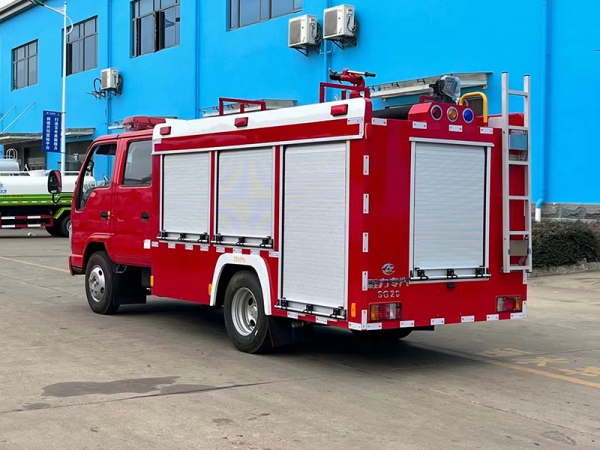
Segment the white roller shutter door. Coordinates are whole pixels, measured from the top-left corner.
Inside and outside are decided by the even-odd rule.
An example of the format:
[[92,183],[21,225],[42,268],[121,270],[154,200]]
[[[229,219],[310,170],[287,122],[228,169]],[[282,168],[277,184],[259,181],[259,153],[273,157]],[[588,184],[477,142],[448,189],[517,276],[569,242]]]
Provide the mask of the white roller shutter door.
[[273,204],[273,148],[265,149],[221,152],[219,156],[218,187],[218,233],[224,236],[264,238],[268,236],[273,236],[272,230]]
[[413,231],[413,255],[412,268],[425,270],[427,275],[445,277],[448,269],[455,269],[457,275],[473,275],[475,269],[485,265],[486,239],[486,173],[487,169],[485,147],[475,146],[416,142],[415,147],[414,178]]
[[210,179],[210,157],[208,153],[188,153],[184,154],[170,154],[164,156],[163,165],[163,199],[162,212],[163,230],[167,232],[176,233],[201,234],[209,232]]
[[345,306],[346,278],[347,219],[346,204],[346,143],[329,145],[325,144],[288,148],[285,153],[284,207],[283,236],[283,298],[291,301],[333,308]]

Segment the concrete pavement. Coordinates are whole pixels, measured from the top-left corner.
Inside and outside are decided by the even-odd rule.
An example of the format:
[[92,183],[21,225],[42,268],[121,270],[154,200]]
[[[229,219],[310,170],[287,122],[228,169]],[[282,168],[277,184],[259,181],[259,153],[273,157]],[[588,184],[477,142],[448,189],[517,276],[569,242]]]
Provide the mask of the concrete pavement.
[[236,352],[226,336],[221,311],[180,302],[152,299],[149,304],[124,307],[116,317],[95,316],[86,304],[82,277],[70,277],[66,271],[67,239],[48,238],[42,230],[30,237],[24,232],[0,233],[0,449],[322,449],[453,449],[600,448],[600,272],[532,279],[527,321],[441,326],[434,332],[415,333],[393,349],[369,354],[355,351],[350,333],[331,329],[318,329],[316,342],[260,357]]

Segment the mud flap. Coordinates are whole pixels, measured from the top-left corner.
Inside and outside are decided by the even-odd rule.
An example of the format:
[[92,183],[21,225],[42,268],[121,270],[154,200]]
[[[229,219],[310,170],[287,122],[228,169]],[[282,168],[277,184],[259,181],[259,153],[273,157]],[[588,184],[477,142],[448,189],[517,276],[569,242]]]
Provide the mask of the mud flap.
[[148,292],[147,289],[142,287],[142,278],[141,273],[139,270],[132,268],[128,268],[123,272],[119,274],[118,270],[115,274],[115,283],[113,301],[115,305],[145,304],[147,299]]
[[312,330],[312,326],[307,326],[296,328],[292,327],[292,320],[280,317],[268,316],[269,326],[269,333],[273,347],[278,347],[305,342],[311,334]]

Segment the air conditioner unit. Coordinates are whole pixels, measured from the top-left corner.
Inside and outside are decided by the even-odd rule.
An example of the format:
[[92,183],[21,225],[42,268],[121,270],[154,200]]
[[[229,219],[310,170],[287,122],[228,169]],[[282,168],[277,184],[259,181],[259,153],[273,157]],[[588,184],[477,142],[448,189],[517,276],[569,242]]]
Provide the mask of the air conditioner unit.
[[317,45],[318,33],[318,28],[317,17],[313,15],[304,15],[296,17],[289,20],[288,41],[288,46],[291,48],[304,48]]
[[119,79],[119,73],[118,69],[108,68],[101,71],[101,89],[111,91],[118,89]]
[[355,7],[350,5],[340,5],[335,7],[329,8],[324,10],[324,39],[331,40],[339,40],[345,38],[353,38],[355,35],[356,22],[355,24]]

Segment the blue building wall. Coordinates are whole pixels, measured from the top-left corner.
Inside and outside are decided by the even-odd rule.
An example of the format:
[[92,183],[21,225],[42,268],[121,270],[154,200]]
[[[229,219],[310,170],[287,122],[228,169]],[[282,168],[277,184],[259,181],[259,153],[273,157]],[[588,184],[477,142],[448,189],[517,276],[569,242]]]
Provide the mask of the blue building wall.
[[[318,83],[326,79],[328,68],[364,70],[377,73],[377,78],[368,80],[370,85],[453,72],[492,72],[486,92],[490,99],[490,113],[500,113],[501,71],[509,71],[512,89],[521,89],[523,74],[532,76],[533,158],[533,200],[543,197],[546,202],[579,203],[600,203],[600,191],[597,174],[600,158],[593,132],[600,121],[600,111],[592,107],[600,94],[593,84],[600,70],[600,32],[591,13],[597,0],[587,0],[574,3],[563,0],[506,0],[500,3],[481,0],[457,0],[450,2],[435,0],[372,1],[304,0],[301,14],[315,14],[322,24],[324,8],[348,2],[355,6],[359,23],[358,47],[342,50],[327,43],[325,55],[313,53],[306,57],[287,47],[288,16],[228,31],[228,0],[181,0],[181,37],[179,46],[135,58],[131,57],[131,2],[114,0],[93,1],[73,0],[68,5],[70,17],[76,22],[98,15],[98,68],[67,77],[67,128],[95,127],[97,135],[109,133],[108,125],[132,115],[161,115],[188,118],[201,117],[200,108],[217,105],[219,96],[295,100],[300,104],[318,101]],[[10,129],[14,132],[40,132],[43,109],[60,110],[62,18],[43,8],[34,7],[0,24],[0,112],[6,112],[16,105],[18,114],[35,101],[35,105]],[[37,85],[15,91],[11,91],[11,49],[39,38],[39,81]],[[101,68],[117,67],[124,78],[123,94],[110,100],[98,100],[89,94]],[[54,153],[47,158],[49,167],[55,167],[59,157]],[[61,7],[62,1],[48,0],[47,5]],[[522,106],[515,102],[510,108],[521,110]],[[546,23],[546,4],[551,5]],[[389,100],[387,105],[406,100]]]
[[546,197],[547,202],[566,203],[600,203],[600,144],[596,133],[600,130],[600,110],[597,106],[600,101],[600,90],[595,87],[600,79],[600,5],[596,0],[573,2],[562,0],[552,0],[551,5],[551,33],[549,41],[549,80],[547,92],[548,106],[548,121],[546,129],[547,156],[546,161],[547,192]]

